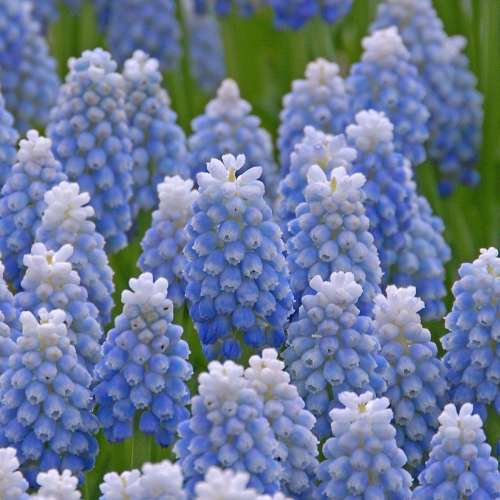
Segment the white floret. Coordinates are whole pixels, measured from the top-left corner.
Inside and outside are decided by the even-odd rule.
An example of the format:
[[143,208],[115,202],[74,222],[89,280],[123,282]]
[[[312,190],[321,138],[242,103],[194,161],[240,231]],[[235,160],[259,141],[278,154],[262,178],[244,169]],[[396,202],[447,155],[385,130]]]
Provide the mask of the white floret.
[[390,120],[386,117],[385,113],[372,110],[367,111],[363,110],[356,114],[355,118],[356,124],[347,125],[346,131],[347,137],[354,141],[357,147],[364,151],[371,151],[380,143],[390,143],[393,139],[393,133],[394,127]]
[[485,441],[485,437],[482,427],[483,423],[479,415],[473,413],[473,404],[464,402],[458,414],[455,404],[447,404],[438,419],[441,425],[437,434],[449,439],[459,439],[464,443],[473,443],[478,444]]
[[491,274],[496,277],[500,275],[500,259],[498,256],[498,250],[491,246],[488,250],[484,248],[480,250],[480,256],[473,262],[473,266],[478,270],[485,271]]
[[[335,63],[330,62],[323,58],[319,58],[307,65],[305,74],[309,88],[314,89],[318,87],[327,87],[331,93],[340,95],[345,93],[345,85],[344,81],[340,76],[340,67]],[[293,86],[293,90],[296,90],[296,85],[294,82]],[[301,80],[296,80],[297,84],[301,84]]]
[[357,302],[363,291],[362,287],[356,281],[353,273],[340,271],[332,273],[329,280],[325,281],[319,276],[314,276],[310,281],[310,287],[320,294],[325,296],[329,303],[334,303],[339,305],[344,304],[354,304]]
[[307,172],[307,177],[308,185],[306,189],[306,194],[315,194],[323,198],[333,195],[337,197],[343,195],[343,193],[353,189],[359,189],[365,184],[366,180],[365,176],[359,172],[352,175],[348,175],[345,167],[337,167],[330,173],[330,181],[323,169],[318,165],[312,165]]
[[6,448],[0,448],[0,498],[3,500],[17,500],[23,497],[23,494],[28,490],[28,483],[24,478],[22,474],[18,469],[19,467],[19,462],[16,455],[16,450],[11,447]]
[[128,290],[124,290],[121,297],[122,303],[126,305],[137,305],[141,306],[147,304],[156,307],[163,305],[164,309],[173,308],[172,300],[167,299],[168,285],[167,279],[163,278],[158,278],[155,282],[153,279],[153,274],[146,272],[141,274],[138,278],[131,278],[129,281],[129,285],[132,291]]
[[396,26],[392,26],[387,28],[375,31],[369,36],[363,38],[362,45],[365,51],[362,57],[362,61],[380,63],[386,59],[392,57],[408,61],[410,60],[411,56],[408,50],[405,46]]
[[133,53],[132,57],[125,61],[124,66],[123,75],[127,80],[134,81],[139,81],[145,76],[151,75],[159,71],[159,62],[156,58],[151,58],[148,54],[141,50],[137,50]]
[[57,470],[52,469],[47,472],[40,472],[37,476],[37,482],[40,486],[38,493],[40,496],[50,498],[54,500],[79,500],[81,497],[81,493],[77,490],[78,478],[74,477],[69,470],[64,470],[61,475]]
[[420,323],[418,311],[422,310],[425,306],[424,302],[416,295],[416,288],[412,286],[405,288],[398,288],[393,285],[389,285],[386,290],[387,297],[379,293],[374,299],[375,305],[373,311],[376,321],[382,324],[390,322],[402,327],[409,323]]
[[221,115],[227,115],[235,119],[241,118],[251,112],[252,108],[250,104],[245,100],[241,99],[239,87],[233,79],[228,78],[223,80],[217,92],[217,97],[208,103],[206,107],[206,113],[208,117],[218,117]]
[[198,379],[199,384],[198,389],[198,393],[213,402],[216,407],[218,402],[221,404],[225,401],[236,401],[238,393],[243,389],[249,387],[249,383],[244,377],[244,368],[230,360],[228,360],[223,363],[216,361],[210,362],[208,366],[208,372],[201,373]]
[[130,500],[130,495],[126,492],[129,487],[137,481],[139,480],[141,474],[139,470],[133,470],[131,471],[126,471],[119,475],[115,472],[107,473],[104,477],[104,481],[100,486],[100,490],[102,494],[99,500]]
[[293,500],[289,497],[286,497],[282,492],[278,492],[273,495],[272,496],[267,494],[265,495],[259,495],[256,500]]
[[22,139],[19,143],[19,149],[17,155],[17,160],[24,163],[30,161],[40,165],[44,164],[46,160],[53,160],[53,154],[51,150],[52,143],[50,139],[39,135],[39,132],[35,130],[29,130],[27,133],[27,139]]
[[190,179],[185,180],[178,176],[170,177],[166,176],[163,182],[157,186],[160,203],[159,204],[159,212],[153,214],[153,219],[168,220],[175,222],[176,227],[184,227],[189,219],[193,214],[192,206],[198,196],[198,191],[194,188],[194,181]]
[[217,467],[210,467],[205,475],[205,480],[197,483],[195,487],[195,500],[257,500],[258,495],[255,489],[247,488],[250,475],[246,472],[235,472],[231,469],[223,470]]

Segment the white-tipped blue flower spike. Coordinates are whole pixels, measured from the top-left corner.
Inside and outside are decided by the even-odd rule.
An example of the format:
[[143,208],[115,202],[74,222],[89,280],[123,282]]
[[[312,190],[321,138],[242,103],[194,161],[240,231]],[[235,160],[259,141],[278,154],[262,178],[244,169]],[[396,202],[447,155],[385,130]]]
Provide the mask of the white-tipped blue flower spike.
[[442,196],[451,195],[458,184],[474,187],[478,184],[480,176],[475,168],[482,139],[483,109],[483,98],[477,89],[477,78],[469,69],[469,60],[463,53],[467,41],[461,36],[448,37],[444,30],[442,22],[433,7],[431,0],[384,0],[379,6],[376,20],[370,29],[375,30],[392,26],[397,26],[403,40],[411,55],[411,62],[417,66],[426,92],[424,103],[430,111],[430,118],[428,123],[430,138],[427,149],[429,158],[437,167],[440,175],[439,189]]
[[316,275],[327,281],[333,271],[353,272],[356,281],[363,287],[363,292],[357,305],[363,315],[371,315],[373,297],[379,292],[382,275],[379,259],[373,236],[369,231],[369,220],[365,213],[364,203],[366,195],[363,189],[366,180],[363,174],[359,173],[348,175],[344,167],[336,167],[328,177],[320,165],[312,165],[309,170],[307,176],[308,185],[305,192],[305,201],[296,208],[296,217],[288,224],[292,235],[287,242],[287,262],[290,273],[290,284],[296,301],[294,310],[298,311],[303,296],[313,293],[308,283]]
[[95,223],[88,219],[94,215],[94,209],[87,205],[91,199],[88,193],[80,192],[79,184],[63,182],[46,192],[44,197],[47,207],[43,213],[41,226],[37,229],[35,238],[36,242],[43,243],[48,250],[57,251],[66,244],[73,245],[73,253],[68,259],[81,278],[81,284],[87,290],[89,302],[93,303],[99,311],[98,320],[104,330],[111,320],[111,311],[114,305],[112,295],[115,289],[113,281],[113,273],[104,249],[105,242],[103,237],[96,230]]
[[19,290],[23,272],[23,258],[30,250],[35,238],[36,230],[40,225],[43,212],[47,206],[43,196],[47,191],[67,178],[63,172],[61,164],[55,159],[51,149],[51,140],[40,136],[36,130],[30,130],[27,135],[27,139],[20,140],[20,148],[17,154],[17,162],[13,167],[1,191],[0,204],[0,251],[5,268],[4,279],[12,284],[15,290]]
[[99,500],[132,500],[128,492],[128,488],[136,482],[138,481],[141,475],[140,471],[135,469],[131,471],[125,471],[119,475],[115,472],[111,472],[104,475],[104,480],[99,487],[102,494],[99,498]]
[[179,65],[182,54],[182,49],[180,44],[181,26],[177,19],[177,6],[175,0],[152,0],[145,2],[141,0],[122,0],[118,2],[110,2],[110,7],[107,35],[108,44],[115,60],[121,65],[137,50],[143,50],[159,61],[162,71],[175,70]]
[[50,500],[81,500],[81,493],[77,490],[78,482],[78,478],[72,475],[71,470],[65,470],[61,473],[54,469],[47,472],[40,472],[37,476],[36,482],[40,487],[35,498]]
[[69,470],[83,480],[83,471],[92,469],[98,452],[97,440],[93,436],[98,430],[98,420],[91,412],[93,405],[91,389],[92,376],[79,362],[75,348],[68,335],[65,312],[59,309],[50,312],[40,309],[40,323],[30,311],[21,312],[22,333],[17,341],[18,351],[10,356],[10,369],[1,376],[0,445],[15,447],[23,472],[31,487],[36,487],[38,473],[56,469],[60,471]]
[[34,243],[31,252],[24,257],[24,264],[27,269],[21,284],[23,290],[14,296],[14,305],[21,311],[29,310],[36,314],[41,310],[63,309],[67,316],[68,338],[72,342],[81,365],[92,375],[96,363],[102,358],[103,354],[100,343],[103,337],[102,327],[97,320],[98,310],[93,304],[89,302],[86,289],[80,284],[81,280],[69,261],[74,251],[72,246],[68,244],[64,245],[56,252],[47,250],[43,243]]
[[261,356],[255,355],[250,358],[249,367],[245,371],[245,378],[250,382],[250,386],[261,396],[264,402],[264,415],[272,426],[278,443],[274,456],[283,468],[280,486],[280,490],[298,500],[313,498],[316,490],[315,479],[315,473],[318,462],[316,458],[318,454],[318,440],[311,431],[316,421],[315,417],[305,407],[304,401],[299,395],[296,387],[290,383],[290,375],[284,371],[285,363],[278,359],[278,355],[275,349],[263,349]]
[[130,201],[132,194],[132,161],[131,154],[132,146],[129,135],[125,105],[125,89],[123,76],[116,72],[117,64],[111,59],[111,55],[100,48],[93,51],[85,51],[79,59],[71,58],[68,64],[70,70],[59,92],[57,104],[52,111],[47,133],[53,142],[53,149],[70,181],[77,182],[82,190],[90,194],[97,230],[106,239],[106,251],[113,253],[125,247],[127,243],[126,233],[132,225]]
[[395,437],[396,432],[391,423],[393,413],[389,406],[389,400],[385,398],[375,399],[371,393],[365,393],[359,396],[346,391],[338,396],[345,409],[334,409],[330,412],[332,437],[327,440],[323,448],[325,459],[319,466],[317,475],[320,482],[318,499],[339,500],[347,498],[370,500],[377,499],[410,500],[412,480],[409,473],[402,468],[406,462],[405,452],[397,446]]
[[132,172],[134,185],[134,212],[139,209],[150,210],[156,205],[157,197],[156,188],[166,175],[171,176],[178,175],[183,178],[189,178],[190,172],[186,156],[186,136],[176,121],[177,116],[170,106],[170,99],[166,90],[161,87],[163,78],[159,68],[158,60],[151,58],[143,51],[137,50],[130,59],[125,61],[123,75],[125,83],[126,97],[125,107],[130,127],[130,136],[133,146],[132,156],[133,164]]
[[311,165],[319,165],[328,176],[334,168],[344,166],[349,173],[352,169],[352,163],[356,158],[357,154],[355,149],[347,146],[345,135],[332,136],[310,126],[305,126],[304,131],[304,138],[296,144],[290,159],[290,172],[280,181],[279,188],[280,200],[276,212],[279,223],[283,233],[285,243],[290,236],[288,225],[295,217],[296,208],[305,200],[305,191],[307,184],[307,174]]
[[453,284],[452,291],[455,298],[452,311],[445,317],[445,326],[450,332],[442,338],[443,347],[447,351],[443,360],[446,370],[446,377],[450,385],[450,400],[459,407],[467,402],[473,403],[476,411],[485,423],[488,415],[488,406],[493,405],[496,412],[500,414],[500,358],[498,350],[498,342],[500,338],[500,322],[497,303],[500,296],[500,261],[497,248],[482,249],[479,257],[471,263],[463,263],[459,270],[460,279]]
[[154,281],[151,273],[143,273],[138,279],[132,278],[129,283],[132,291],[126,290],[122,293],[123,313],[115,319],[115,326],[108,334],[104,347],[104,357],[95,370],[98,383],[94,391],[96,402],[100,406],[97,414],[109,442],[121,442],[132,437],[134,417],[139,417],[139,428],[144,434],[153,435],[156,442],[165,448],[172,444],[178,424],[189,417],[189,412],[185,407],[191,397],[186,382],[192,375],[193,369],[187,360],[190,352],[188,344],[182,339],[183,327],[173,324],[173,303],[167,297],[168,281],[162,277]]
[[184,250],[188,262],[183,275],[187,281],[186,296],[191,303],[190,311],[203,346],[203,351],[209,360],[221,357],[237,360],[242,354],[241,341],[252,349],[260,349],[266,346],[280,348],[285,339],[284,328],[292,311],[293,295],[290,290],[283,243],[279,226],[271,220],[272,211],[264,199],[265,186],[259,179],[263,167],[253,167],[240,175],[236,174],[245,165],[245,156],[223,155],[223,162],[213,158],[208,165],[208,172],[198,173],[199,195],[193,206],[194,216],[185,228],[190,239]]
[[19,139],[19,133],[14,127],[14,118],[10,112],[4,107],[6,106],[4,97],[0,90],[0,191],[11,174],[12,168],[15,162],[17,150],[16,146]]
[[4,279],[4,274],[5,268],[0,259],[0,313],[2,316],[2,321],[7,325],[8,329],[2,329],[1,337],[5,338],[10,338],[15,342],[20,334],[19,312],[14,305],[14,300],[12,292],[9,289]]
[[372,109],[385,113],[394,126],[394,143],[396,151],[402,153],[416,167],[424,161],[426,156],[424,145],[429,136],[427,125],[429,111],[423,101],[425,94],[425,88],[420,80],[417,67],[410,62],[411,57],[395,26],[376,31],[370,36],[364,38],[362,42],[364,52],[360,62],[352,66],[350,75],[346,81],[352,113]]
[[349,102],[344,81],[339,74],[339,66],[335,63],[331,63],[322,58],[318,58],[317,60],[308,64],[305,73],[305,79],[298,79],[292,82],[292,91],[283,97],[283,108],[280,114],[281,125],[279,127],[277,145],[279,152],[280,173],[282,178],[286,176],[290,169],[291,154],[296,146],[304,137],[304,127],[309,125],[328,134],[341,134],[349,121]]
[[273,458],[277,443],[272,428],[263,413],[264,409],[263,399],[250,385],[249,381],[244,378],[244,368],[229,360],[222,363],[213,360],[208,366],[208,373],[202,373],[199,377],[198,395],[193,397],[191,404],[192,418],[181,423],[178,430],[180,438],[174,446],[174,452],[179,459],[189,495],[193,495],[196,484],[203,480],[206,472],[213,466],[251,474],[248,487],[254,488],[260,493],[273,493],[279,490],[279,482],[281,478],[281,465]]
[[267,195],[273,197],[277,186],[277,167],[274,162],[271,136],[266,130],[260,127],[260,119],[255,115],[250,114],[252,107],[247,101],[241,99],[238,85],[233,79],[225,79],[217,92],[217,97],[209,102],[205,109],[205,114],[196,117],[191,124],[194,133],[188,138],[188,144],[191,154],[192,169],[193,175],[206,170],[207,163],[226,154],[245,155],[248,164],[243,167],[242,173],[256,165],[262,166],[262,179],[266,187]]
[[19,462],[16,456],[16,449],[11,447],[6,448],[0,448],[0,496],[6,500],[29,500],[30,496],[26,492],[28,488],[28,483],[24,478],[22,474],[19,470]]
[[412,500],[456,499],[461,498],[475,500],[483,500],[496,499],[500,497],[500,476],[497,459],[491,456],[491,447],[486,442],[486,436],[482,428],[481,416],[473,414],[473,405],[465,402],[458,413],[456,407],[452,404],[448,404],[439,418],[440,427],[432,442],[432,449],[429,460],[424,470],[419,477],[419,486],[413,491]]
[[323,281],[318,275],[311,279],[310,285],[314,294],[305,296],[296,321],[292,322],[288,329],[287,347],[283,354],[287,370],[290,374],[292,383],[297,386],[299,394],[305,402],[306,407],[317,419],[313,432],[321,439],[330,436],[329,410],[338,406],[339,394],[346,391],[361,393],[369,391],[378,395],[386,391],[387,385],[383,378],[375,370],[382,370],[387,364],[384,359],[377,355],[380,348],[378,342],[373,336],[372,319],[361,314],[356,304],[362,293],[362,287],[355,282],[353,273],[337,272],[332,274],[328,281]]
[[153,212],[151,228],[146,233],[141,243],[143,251],[138,262],[138,267],[144,272],[151,272],[155,280],[161,277],[167,278],[169,284],[168,295],[177,309],[185,303],[185,291],[187,283],[183,276],[188,261],[182,252],[189,240],[185,230],[186,225],[193,215],[193,204],[198,196],[198,191],[193,189],[194,183],[191,179],[185,181],[176,175],[175,177],[165,177],[165,181],[158,185],[159,209]]
[[415,287],[399,288],[391,285],[386,288],[386,295],[375,296],[374,321],[374,336],[379,341],[381,349],[380,354],[387,360],[388,366],[381,372],[388,385],[387,391],[381,394],[389,399],[394,413],[394,425],[397,431],[396,438],[397,444],[405,453],[408,460],[406,468],[416,478],[423,468],[429,456],[431,441],[439,426],[438,418],[448,400],[446,396],[448,385],[444,378],[444,368],[441,360],[437,358],[438,351],[436,345],[431,339],[431,334],[428,329],[422,327],[419,312],[425,305],[416,295]]
[[209,5],[196,9],[195,0],[182,0],[185,13],[185,24],[187,29],[188,51],[191,75],[199,88],[210,95],[215,94],[226,74],[225,55],[220,23],[216,17],[213,8]]

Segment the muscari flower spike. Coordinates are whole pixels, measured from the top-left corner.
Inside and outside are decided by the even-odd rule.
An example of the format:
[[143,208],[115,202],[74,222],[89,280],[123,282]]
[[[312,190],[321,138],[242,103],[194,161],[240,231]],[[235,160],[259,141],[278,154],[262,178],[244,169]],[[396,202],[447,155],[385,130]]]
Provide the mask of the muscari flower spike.
[[245,378],[250,382],[250,386],[260,395],[264,403],[264,415],[272,426],[278,444],[274,456],[283,468],[280,484],[280,490],[298,500],[314,498],[316,489],[315,480],[315,472],[318,465],[318,442],[311,430],[316,422],[315,418],[309,410],[305,409],[304,401],[299,395],[296,387],[290,383],[290,375],[284,371],[285,366],[284,362],[278,359],[278,355],[275,349],[263,349],[261,356],[256,355],[251,357],[249,361],[249,367],[245,371]]
[[47,472],[41,472],[38,474],[36,479],[37,483],[40,487],[37,493],[34,497],[34,500],[81,500],[81,493],[77,490],[78,482],[78,478],[72,475],[71,471],[66,469],[61,473],[54,469],[52,469]]
[[[0,258],[0,315],[1,321],[8,327],[6,328],[2,327],[0,336],[4,339],[10,338],[15,342],[20,334],[19,312],[14,305],[14,298],[5,281],[4,276],[5,268]],[[0,342],[5,342],[0,349],[8,349],[7,345],[11,343],[8,341],[4,340]],[[0,375],[5,370],[0,369]],[[6,361],[8,361],[8,357],[7,355]]]
[[22,474],[19,470],[19,462],[16,453],[16,449],[11,447],[0,448],[0,496],[6,500],[29,500],[30,496],[26,493],[28,489],[28,483],[24,478]]
[[191,179],[185,181],[176,175],[175,177],[165,177],[164,182],[158,185],[158,192],[160,200],[159,209],[153,212],[151,228],[146,233],[141,243],[143,251],[138,262],[138,267],[144,272],[151,272],[155,280],[161,277],[167,278],[169,284],[168,291],[168,298],[172,300],[177,309],[185,303],[185,291],[187,283],[183,276],[187,261],[183,253],[183,249],[189,241],[185,228],[193,213],[192,205],[198,196],[198,191],[193,189],[194,183]]
[[360,62],[352,66],[350,76],[345,80],[353,113],[371,109],[384,112],[394,126],[394,142],[395,150],[401,153],[416,167],[424,161],[426,156],[424,145],[429,136],[427,125],[429,111],[424,103],[425,89],[420,80],[417,67],[410,62],[411,57],[395,26],[374,32],[362,41],[364,52]]
[[88,192],[91,197],[90,205],[94,208],[97,231],[106,239],[106,251],[112,253],[119,251],[127,245],[126,233],[132,226],[130,201],[132,194],[132,161],[131,154],[132,146],[129,136],[125,104],[125,89],[123,77],[116,72],[117,64],[111,58],[110,54],[98,48],[93,51],[85,51],[79,59],[71,58],[68,64],[70,70],[59,92],[57,104],[52,111],[47,133],[52,140],[54,153],[63,165],[63,169],[70,181],[77,182],[82,190]]
[[91,412],[93,404],[90,388],[92,377],[79,361],[75,348],[68,335],[65,312],[59,309],[48,312],[44,309],[39,309],[40,323],[30,311],[21,312],[22,333],[17,341],[18,351],[9,357],[10,369],[1,376],[0,445],[15,447],[22,470],[31,487],[36,487],[38,473],[56,469],[60,471],[67,469],[83,480],[83,471],[92,469],[98,452],[97,440],[93,436],[98,430],[97,418]]
[[192,376],[193,370],[187,359],[190,353],[188,344],[182,339],[183,327],[173,324],[173,303],[167,297],[168,281],[162,277],[154,281],[150,272],[130,280],[131,291],[122,292],[123,312],[115,321],[115,326],[108,334],[104,347],[104,357],[96,368],[96,375],[99,381],[95,389],[96,403],[100,406],[97,414],[109,442],[121,442],[133,436],[134,417],[139,415],[139,430],[148,435],[153,435],[156,442],[165,448],[172,444],[178,424],[189,417],[189,412],[185,407],[191,397],[186,382]]
[[214,158],[208,165],[208,172],[198,174],[199,195],[193,206],[195,214],[185,229],[190,240],[184,250],[188,263],[183,274],[187,281],[186,296],[191,303],[190,311],[203,346],[203,350],[209,361],[221,356],[231,359],[238,359],[242,354],[241,339],[249,348],[258,349],[267,346],[279,348],[285,340],[284,327],[292,310],[293,296],[290,290],[287,267],[283,253],[284,247],[279,226],[271,220],[272,212],[264,199],[264,185],[259,179],[263,167],[253,167],[237,177],[245,162],[245,156],[224,155],[222,162]]
[[145,52],[138,50],[124,64],[123,76],[126,90],[125,108],[130,125],[130,137],[133,147],[132,156],[133,164],[132,173],[134,185],[134,216],[139,209],[152,210],[157,202],[156,188],[166,175],[172,176],[177,175],[189,179],[190,172],[186,156],[186,140],[184,132],[176,122],[177,116],[170,106],[170,99],[166,90],[161,87],[163,78],[157,60],[149,57]]
[[185,487],[190,497],[194,496],[196,485],[202,481],[210,467],[214,466],[239,472],[247,472],[250,476],[248,486],[255,489],[260,493],[274,493],[279,490],[281,467],[273,457],[277,444],[272,428],[264,415],[264,400],[251,386],[249,381],[244,378],[244,368],[229,360],[222,364],[216,360],[208,364],[208,373],[202,373],[198,378],[198,395],[193,397],[191,403],[192,418],[179,424],[178,431],[180,438],[174,446],[174,452],[179,460],[186,483]]
[[192,175],[205,171],[207,163],[213,158],[219,158],[224,155],[238,153],[245,155],[248,165],[243,167],[242,173],[257,164],[262,167],[262,178],[267,190],[267,194],[273,196],[277,186],[277,168],[273,158],[273,147],[270,134],[264,129],[260,127],[260,119],[255,115],[250,114],[252,109],[251,105],[240,97],[240,93],[237,83],[231,79],[225,79],[217,92],[217,97],[209,102],[205,108],[205,114],[196,117],[191,124],[194,133],[188,138],[188,144],[191,155]]
[[428,329],[422,327],[419,312],[425,305],[416,295],[415,287],[398,288],[390,284],[385,292],[387,296],[379,295],[375,297],[374,319],[374,337],[379,341],[381,349],[380,354],[389,362],[382,374],[388,385],[387,390],[382,395],[388,398],[394,413],[393,425],[396,429],[396,440],[398,445],[405,453],[408,460],[406,469],[416,478],[423,468],[431,449],[431,441],[439,426],[438,418],[448,400],[446,396],[448,385],[444,377],[444,368],[441,360],[437,358],[438,351],[436,345],[431,339],[431,334]]
[[119,2],[110,2],[110,8],[107,32],[107,41],[114,58],[119,64],[123,64],[136,50],[141,49],[159,61],[162,71],[176,70],[179,65],[182,54],[182,49],[180,44],[181,26],[177,19],[177,6],[175,0],[151,0],[147,2],[140,0],[123,0]]
[[11,174],[12,167],[15,163],[17,151],[16,147],[19,139],[19,134],[14,127],[14,118],[11,113],[7,110],[4,97],[0,89],[0,191]]
[[340,69],[338,65],[321,58],[308,64],[305,73],[305,79],[298,79],[292,82],[292,91],[283,97],[283,108],[279,115],[281,123],[279,127],[277,145],[279,152],[280,174],[283,179],[290,171],[291,154],[296,146],[304,137],[304,127],[308,125],[329,134],[338,134],[342,133],[349,120],[349,103],[344,81],[339,74]]
[[366,198],[363,188],[366,179],[360,172],[349,176],[344,167],[336,167],[328,177],[320,166],[314,165],[309,168],[307,176],[308,185],[305,192],[305,201],[296,208],[296,218],[289,223],[289,229],[292,235],[288,240],[286,246],[291,288],[295,296],[295,311],[299,309],[303,297],[313,292],[308,282],[316,275],[327,281],[333,271],[353,272],[356,281],[362,286],[363,292],[357,305],[363,315],[370,315],[373,307],[372,299],[380,290],[382,272],[378,255],[373,236],[369,231],[369,220],[365,213],[364,202]]
[[360,394],[368,391],[378,395],[386,391],[387,385],[383,377],[378,374],[387,364],[383,358],[377,355],[380,348],[378,342],[373,335],[372,319],[359,313],[357,304],[362,292],[362,287],[355,282],[353,273],[335,272],[325,282],[318,275],[311,279],[310,284],[312,293],[304,297],[296,320],[291,323],[288,329],[287,348],[282,355],[292,382],[305,402],[305,406],[317,419],[313,431],[318,438],[322,439],[330,436],[330,425],[329,412],[338,405],[339,394],[346,391]]
[[463,52],[467,41],[461,36],[448,37],[442,23],[433,7],[431,0],[384,0],[378,7],[376,22],[371,27],[372,31],[396,25],[403,40],[411,55],[411,62],[417,66],[426,92],[424,103],[430,111],[429,127],[430,137],[427,150],[429,158],[437,167],[440,175],[439,190],[442,196],[449,196],[460,183],[473,188],[479,183],[480,175],[475,169],[478,159],[478,151],[482,142],[483,108],[483,97],[477,89],[477,77],[470,71],[468,58]]
[[43,196],[47,191],[67,178],[63,172],[61,164],[55,159],[51,149],[51,140],[40,136],[36,130],[30,130],[27,135],[27,139],[20,140],[20,148],[17,154],[17,161],[14,165],[2,189],[0,199],[0,251],[5,268],[5,280],[13,285],[15,290],[19,290],[22,278],[23,258],[30,250],[35,238],[36,230],[40,225],[43,212],[47,206]]
[[452,404],[448,404],[439,418],[440,427],[438,432],[432,440],[432,449],[429,460],[419,478],[419,486],[413,491],[412,500],[424,500],[465,498],[473,500],[486,500],[500,498],[500,476],[497,459],[491,456],[491,448],[486,442],[486,438],[479,415],[473,413],[473,404],[465,403],[458,412],[456,407]]
[[406,462],[405,452],[397,446],[395,437],[396,432],[391,423],[393,415],[387,398],[374,399],[373,394],[369,393],[358,395],[348,392],[344,392],[339,395],[340,402],[346,407],[342,409],[336,408],[330,412],[331,426],[333,437],[327,440],[323,448],[325,459],[318,467],[317,473],[320,483],[318,490],[320,499],[339,500],[347,498],[410,500],[412,480],[409,473],[402,468]]

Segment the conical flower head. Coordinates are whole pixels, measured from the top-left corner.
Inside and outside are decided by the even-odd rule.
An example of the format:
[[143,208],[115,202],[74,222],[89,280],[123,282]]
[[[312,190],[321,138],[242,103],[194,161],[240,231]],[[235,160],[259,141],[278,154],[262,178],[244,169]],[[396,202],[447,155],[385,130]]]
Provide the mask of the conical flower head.
[[241,354],[241,339],[248,346],[258,350],[266,345],[279,348],[284,340],[284,327],[291,312],[293,297],[290,291],[287,269],[283,253],[284,247],[278,225],[271,221],[272,212],[264,199],[264,185],[259,179],[263,167],[254,167],[237,176],[237,172],[245,165],[245,156],[224,155],[222,162],[214,158],[208,165],[208,172],[198,174],[199,196],[194,205],[194,215],[185,229],[190,240],[183,251],[188,261],[184,275],[188,283],[185,295],[192,304],[190,311],[208,359],[212,359],[221,356],[236,360]]

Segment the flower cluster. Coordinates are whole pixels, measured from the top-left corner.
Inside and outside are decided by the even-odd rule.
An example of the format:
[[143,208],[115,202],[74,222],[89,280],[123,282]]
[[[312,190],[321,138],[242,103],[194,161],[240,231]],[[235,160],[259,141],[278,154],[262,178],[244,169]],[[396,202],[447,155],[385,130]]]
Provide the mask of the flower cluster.
[[368,392],[380,394],[386,391],[387,385],[382,377],[375,371],[383,371],[387,363],[378,355],[379,345],[373,334],[372,319],[361,314],[356,304],[362,293],[362,287],[355,282],[353,273],[336,272],[331,275],[329,281],[323,281],[318,275],[311,279],[310,284],[313,293],[304,297],[297,320],[291,323],[288,330],[287,347],[283,354],[284,359],[293,384],[297,386],[300,396],[304,399],[306,407],[318,419],[313,432],[321,439],[330,436],[329,410],[338,405],[339,394],[346,391],[360,393]]
[[82,190],[91,194],[91,206],[94,207],[97,230],[106,239],[106,250],[113,253],[125,247],[127,243],[126,233],[131,227],[131,209],[129,203],[132,193],[132,173],[131,144],[125,106],[125,90],[123,77],[116,72],[117,64],[111,58],[110,54],[98,48],[93,51],[85,51],[79,59],[70,59],[68,65],[70,70],[59,92],[57,104],[51,112],[51,119],[47,129],[48,136],[52,139],[54,152],[63,165],[63,169],[71,181],[77,182]]
[[304,135],[304,127],[308,125],[329,134],[338,134],[342,133],[349,120],[349,101],[344,81],[339,75],[340,70],[338,65],[321,58],[308,64],[305,73],[306,79],[293,80],[291,93],[285,95],[283,99],[283,109],[280,114],[280,124],[277,143],[281,170],[281,177],[285,177],[290,168],[290,155],[294,151],[295,145],[301,141]]
[[78,482],[78,478],[72,475],[70,470],[66,469],[61,473],[54,469],[52,469],[47,472],[41,472],[37,475],[36,482],[40,487],[33,500],[81,500],[81,493],[77,490]]
[[166,90],[161,87],[162,79],[158,61],[150,57],[138,49],[131,58],[125,61],[123,73],[126,94],[125,107],[130,126],[130,137],[133,146],[132,155],[133,166],[132,171],[134,187],[134,216],[139,209],[150,210],[156,205],[156,187],[166,175],[178,175],[184,178],[189,178],[190,170],[185,160],[186,152],[186,139],[183,131],[176,123],[177,116],[170,106],[170,99]]
[[20,334],[19,311],[13,306],[13,296],[8,287],[3,277],[5,267],[0,261],[0,375],[6,371],[9,367],[9,356],[16,351],[16,341]]
[[145,273],[130,281],[131,292],[127,290],[122,293],[123,313],[116,318],[114,328],[108,333],[104,348],[104,357],[96,368],[96,376],[99,382],[94,391],[99,408],[98,417],[107,439],[111,442],[120,442],[132,437],[134,416],[140,412],[139,428],[143,433],[154,436],[155,441],[165,448],[172,444],[178,424],[190,416],[185,406],[191,396],[186,381],[192,376],[192,367],[187,361],[190,352],[188,344],[182,338],[183,328],[173,324],[173,303],[167,297],[168,281],[162,277],[155,281],[150,273]]
[[411,476],[403,468],[406,462],[405,453],[397,446],[395,438],[396,431],[391,424],[393,414],[387,398],[373,399],[373,394],[365,393],[359,396],[353,393],[345,392],[339,395],[340,402],[344,405],[345,409],[333,409],[330,413],[333,437],[327,440],[322,450],[326,459],[319,465],[317,474],[320,484],[318,490],[322,499],[339,500],[346,497],[361,498],[395,498],[407,500],[411,498]]
[[151,228],[146,233],[141,243],[143,251],[137,263],[142,272],[151,272],[155,280],[161,277],[167,278],[169,284],[168,295],[177,309],[185,303],[185,291],[187,283],[183,277],[187,262],[186,258],[182,252],[189,240],[185,230],[186,225],[193,215],[192,206],[198,196],[198,191],[193,188],[194,184],[193,180],[183,180],[179,176],[165,178],[164,182],[158,185],[158,193],[160,201],[159,209],[153,212]]
[[11,447],[6,448],[0,448],[0,495],[7,500],[28,500],[29,496],[26,492],[29,485],[19,470],[19,462],[16,456],[16,449]]
[[63,173],[61,164],[55,159],[51,151],[51,141],[39,135],[37,131],[32,130],[27,133],[27,139],[20,141],[20,148],[17,154],[17,162],[12,168],[1,192],[0,203],[0,250],[5,268],[5,280],[13,284],[14,289],[19,290],[22,277],[23,257],[28,253],[35,238],[36,231],[40,224],[42,215],[47,205],[44,199],[45,193],[53,187],[66,179],[66,175]]
[[185,269],[184,276],[188,282],[186,296],[191,303],[190,314],[194,321],[206,355],[209,360],[222,356],[232,360],[241,357],[241,339],[249,347],[259,349],[266,345],[279,348],[285,340],[284,327],[292,309],[293,296],[290,290],[281,233],[277,224],[271,221],[272,212],[264,199],[264,184],[258,180],[262,172],[262,167],[253,167],[237,177],[237,172],[244,166],[245,156],[224,155],[223,162],[213,159],[208,165],[208,172],[198,174],[199,196],[194,205],[194,215],[186,229],[189,241],[184,250],[188,263]]
[[14,119],[11,113],[6,108],[5,100],[3,95],[0,91],[0,191],[5,184],[11,173],[12,166],[15,162],[16,156],[16,146],[20,135],[14,127]]

